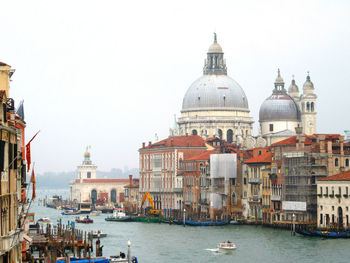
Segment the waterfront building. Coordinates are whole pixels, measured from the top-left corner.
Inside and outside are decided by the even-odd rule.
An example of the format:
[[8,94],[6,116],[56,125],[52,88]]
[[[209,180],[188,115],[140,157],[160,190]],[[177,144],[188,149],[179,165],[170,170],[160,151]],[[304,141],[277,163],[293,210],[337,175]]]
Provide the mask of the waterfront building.
[[186,210],[186,214],[191,218],[199,219],[202,218],[206,218],[209,216],[210,202],[210,189],[209,191],[210,183],[210,171],[209,167],[210,155],[215,153],[214,149],[203,152],[204,153],[194,156],[184,159],[182,163],[180,163],[180,167],[183,172],[183,197],[184,207]]
[[[273,203],[273,221],[292,221],[294,213],[296,221],[306,223],[316,224],[317,217],[316,180],[323,177],[331,176],[342,171],[349,170],[350,150],[350,144],[344,142],[344,137],[337,134],[315,134],[311,136],[302,135],[300,129],[297,129],[297,135],[271,145],[272,160],[271,169],[271,199]],[[298,206],[298,210],[292,208]]]
[[129,179],[116,179],[118,178],[103,179],[97,178],[97,165],[93,164],[90,158],[90,153],[87,149],[84,155],[84,159],[81,165],[78,165],[78,178],[71,181],[70,184],[70,200],[73,202],[90,202],[95,205],[96,201],[100,203],[112,203],[119,206],[123,204],[124,200],[125,186],[129,183]]
[[145,142],[139,150],[139,161],[140,183],[139,191],[142,198],[147,191],[150,194],[154,203],[155,209],[161,209],[165,215],[181,215],[184,209],[183,196],[183,175],[179,166],[181,161],[190,157],[206,152],[207,148],[204,139],[197,135],[187,135],[183,136],[170,137],[152,144],[151,142],[146,146]]
[[137,213],[139,210],[139,206],[138,208],[141,198],[139,192],[139,178],[135,178],[134,179],[132,175],[129,175],[129,184],[124,187],[125,188],[125,192],[124,199],[125,197],[124,204],[125,209],[126,207],[126,212],[131,213]]
[[213,137],[217,137],[231,143],[233,142],[240,145],[247,145],[255,142],[252,136],[253,120],[249,114],[248,100],[243,90],[239,84],[227,75],[226,63],[222,48],[217,41],[216,34],[214,34],[214,42],[209,48],[203,70],[203,76],[193,82],[184,96],[182,105],[181,116],[178,120],[178,127],[174,128],[181,137],[186,134],[199,135],[205,139]]
[[317,180],[316,182],[317,186],[317,225],[319,228],[350,229],[350,210],[349,212],[350,204],[350,170],[339,173],[335,175]]
[[24,121],[23,106],[20,113],[15,111],[14,100],[9,98],[10,80],[14,72],[9,65],[0,62],[0,102],[1,104],[0,111],[0,170],[1,174],[0,181],[0,262],[22,262],[22,255],[28,248],[28,243],[29,239],[26,234],[27,226],[25,221],[25,217],[28,207],[28,201],[26,198],[26,164],[24,158],[24,130],[26,125]]
[[[256,148],[252,150],[253,157],[249,159],[244,162],[247,166],[248,192],[247,190],[248,208],[248,218],[253,219],[257,222],[257,221],[261,221],[263,217],[264,217],[265,221],[268,217],[265,210],[270,208],[270,192],[265,190],[268,190],[269,183],[266,179],[270,171],[271,157],[271,152],[269,152],[269,148]],[[263,207],[264,209],[264,216],[263,214]]]

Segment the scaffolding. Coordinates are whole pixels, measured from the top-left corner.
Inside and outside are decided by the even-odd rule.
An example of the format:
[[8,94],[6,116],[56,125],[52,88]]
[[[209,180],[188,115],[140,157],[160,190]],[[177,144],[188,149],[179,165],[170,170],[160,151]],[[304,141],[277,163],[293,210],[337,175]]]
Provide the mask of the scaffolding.
[[288,152],[284,154],[282,169],[282,174],[285,178],[284,183],[285,181],[283,192],[283,200],[285,201],[306,202],[306,211],[284,211],[286,220],[291,220],[294,212],[296,216],[296,220],[300,222],[311,223],[317,221],[317,190],[316,179],[327,176],[327,170],[326,159],[321,154],[304,152]]

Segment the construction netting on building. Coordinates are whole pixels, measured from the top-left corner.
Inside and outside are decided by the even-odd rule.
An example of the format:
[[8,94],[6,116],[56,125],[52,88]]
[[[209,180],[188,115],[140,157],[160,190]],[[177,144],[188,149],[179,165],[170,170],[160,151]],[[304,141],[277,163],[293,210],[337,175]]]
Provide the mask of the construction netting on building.
[[236,154],[212,154],[210,157],[210,176],[211,182],[210,205],[211,208],[222,209],[222,207],[226,201],[227,195],[230,195],[229,190],[230,183],[230,179],[237,178],[237,158]]

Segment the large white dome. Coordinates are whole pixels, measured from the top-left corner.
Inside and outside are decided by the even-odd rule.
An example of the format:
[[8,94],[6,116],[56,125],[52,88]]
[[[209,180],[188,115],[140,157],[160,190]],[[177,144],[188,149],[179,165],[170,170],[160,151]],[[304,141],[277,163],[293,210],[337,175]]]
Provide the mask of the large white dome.
[[238,83],[228,76],[226,75],[216,75],[212,74],[210,75],[204,75],[195,81],[190,87],[187,91],[184,97],[182,107],[182,111],[211,110],[230,110],[249,111],[247,98],[243,90]]

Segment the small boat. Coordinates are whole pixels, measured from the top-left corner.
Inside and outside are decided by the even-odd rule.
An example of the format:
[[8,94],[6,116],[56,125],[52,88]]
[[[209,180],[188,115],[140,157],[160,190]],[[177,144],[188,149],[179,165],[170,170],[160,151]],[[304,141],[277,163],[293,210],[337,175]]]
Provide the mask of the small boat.
[[186,225],[191,226],[221,226],[226,225],[229,223],[227,222],[222,222],[206,221],[202,222],[198,221],[200,222],[187,221],[186,219],[185,223]]
[[218,251],[222,253],[231,253],[235,251],[237,247],[236,246],[235,244],[228,240],[226,243],[226,241],[222,242],[218,245]]
[[102,238],[107,236],[108,235],[100,230],[93,230],[92,232],[93,238]]
[[113,215],[110,217],[105,218],[106,221],[126,222],[131,222],[131,216],[127,216],[125,212],[125,208],[115,208],[113,211]]
[[76,220],[74,220],[78,223],[83,223],[87,224],[89,223],[93,223],[93,221],[90,217],[89,219],[89,216],[84,217],[80,216],[81,217],[76,217]]
[[76,210],[66,210],[61,213],[63,215],[76,215],[80,214],[80,212]]
[[302,235],[307,236],[313,237],[318,236],[316,237],[331,238],[350,238],[350,231],[344,231],[340,232],[332,231],[317,231],[300,230],[296,230],[295,232]]
[[92,216],[99,216],[101,213],[101,211],[95,210],[93,211],[91,211],[89,215]]
[[232,220],[228,223],[231,225],[241,225],[241,222],[234,220]]
[[47,224],[51,223],[50,219],[48,217],[44,217],[39,219],[38,220],[39,223],[43,223]]

